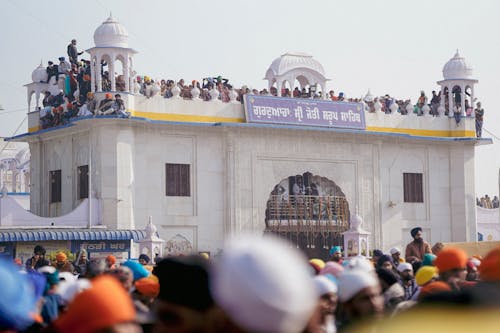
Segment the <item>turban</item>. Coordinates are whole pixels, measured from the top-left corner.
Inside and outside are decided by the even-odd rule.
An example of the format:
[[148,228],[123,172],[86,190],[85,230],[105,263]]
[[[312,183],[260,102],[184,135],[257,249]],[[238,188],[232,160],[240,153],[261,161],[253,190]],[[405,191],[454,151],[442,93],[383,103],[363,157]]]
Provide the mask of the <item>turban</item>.
[[422,231],[422,228],[420,227],[416,227],[412,229],[411,229],[410,233],[413,238],[415,238],[415,236],[417,233]]
[[446,283],[442,281],[434,281],[424,286],[420,289],[421,291],[419,297],[420,298],[421,298],[434,294],[442,292],[452,291],[451,287]]
[[112,94],[110,93],[106,93],[105,96],[106,99],[112,99]]
[[348,262],[348,268],[352,270],[356,269],[357,270],[361,270],[367,272],[371,272],[375,271],[375,269],[372,263],[366,258],[362,256],[358,256],[351,258]]
[[382,255],[378,260],[376,264],[378,264],[376,265],[380,267],[386,262],[391,262],[392,265],[392,258],[388,255]]
[[384,253],[380,250],[376,249],[374,250],[373,251],[373,257],[381,257],[383,254]]
[[87,98],[91,98],[94,97],[94,93],[92,92],[88,92],[87,94]]
[[114,265],[116,262],[116,257],[112,255],[108,255],[106,258],[107,261],[112,265]]
[[318,297],[320,297],[326,294],[331,293],[337,293],[338,289],[337,286],[332,280],[325,276],[315,276],[313,279],[314,284],[317,292]]
[[2,290],[0,300],[0,330],[6,329],[6,331],[13,330],[20,331],[28,327],[33,321],[30,317],[29,312],[35,312],[36,305],[36,301],[34,289],[35,285],[26,274],[21,274],[15,265],[0,258],[0,279],[2,283]]
[[423,258],[422,265],[425,266],[434,266],[434,262],[436,258],[436,255],[430,253],[426,253]]
[[127,267],[132,271],[133,275],[133,280],[135,281],[141,278],[148,277],[150,274],[150,272],[144,268],[144,266],[139,263],[135,261],[134,261],[129,260],[125,262],[124,261],[123,266]]
[[141,254],[138,259],[140,260],[142,259],[146,261],[148,264],[150,260],[149,256],[148,256],[145,254]]
[[486,281],[500,281],[500,247],[496,247],[496,248],[490,251],[485,257],[482,261],[479,267],[479,271],[481,280]]
[[314,269],[316,274],[320,274],[318,273],[325,267],[325,263],[323,260],[314,258],[309,260],[310,267],[311,265]]
[[391,270],[390,270],[383,268],[378,268],[376,271],[379,280],[384,281],[389,287],[398,282],[398,278],[396,274]]
[[157,278],[153,278],[154,276],[155,275],[151,275],[151,276],[137,280],[134,284],[137,291],[141,294],[147,297],[154,297],[158,296],[160,288],[160,285]]
[[344,267],[341,265],[335,262],[331,262],[331,261],[326,263],[324,268],[320,271],[320,275],[324,275],[329,274],[337,278],[338,278],[340,274],[344,271]]
[[135,309],[131,299],[127,293],[115,278],[107,276],[102,276],[94,279],[91,287],[78,294],[69,305],[66,313],[60,316],[54,323],[55,328],[60,333],[90,333],[100,331],[116,324],[133,321],[135,318]]
[[392,255],[397,253],[401,253],[400,249],[396,247],[394,247],[390,249],[390,254]]
[[455,269],[465,269],[467,262],[467,257],[466,253],[462,250],[457,248],[446,248],[439,252],[439,253],[436,259],[435,258],[434,264],[438,269],[440,273],[443,273]]
[[409,270],[413,271],[413,266],[411,264],[404,262],[402,263],[400,263],[397,267],[398,272],[403,272],[407,270]]
[[295,333],[302,332],[310,318],[317,303],[317,292],[308,271],[306,258],[296,249],[292,248],[282,240],[271,237],[246,236],[232,241],[215,267],[211,287],[215,300],[231,319],[245,331],[254,332]]
[[213,306],[213,299],[209,289],[208,261],[198,256],[185,256],[183,257],[171,257],[161,260],[153,270],[159,281],[159,294],[158,298],[169,303],[179,305],[202,312]]
[[65,253],[61,252],[60,252],[56,254],[56,260],[59,261],[66,261],[67,259],[67,257]]
[[331,256],[336,253],[339,252],[337,253],[342,253],[342,251],[340,246],[335,246],[331,248],[329,252],[329,256]]
[[340,301],[344,303],[350,300],[358,294],[362,290],[369,287],[373,287],[378,286],[379,283],[375,275],[371,273],[357,269],[353,270],[347,271],[342,274],[338,279],[339,283],[339,297]]
[[416,283],[420,286],[423,286],[434,278],[438,278],[438,272],[436,267],[432,266],[422,266],[417,272],[415,276]]

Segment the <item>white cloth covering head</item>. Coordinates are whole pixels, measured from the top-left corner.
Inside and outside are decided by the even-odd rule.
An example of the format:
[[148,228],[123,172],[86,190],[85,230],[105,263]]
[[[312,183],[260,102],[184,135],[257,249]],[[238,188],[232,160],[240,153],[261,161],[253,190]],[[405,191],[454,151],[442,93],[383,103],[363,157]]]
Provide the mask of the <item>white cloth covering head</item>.
[[91,282],[87,279],[77,279],[72,281],[66,280],[60,282],[56,293],[60,295],[63,301],[68,304],[73,300],[76,295],[82,291],[91,287]]
[[240,238],[232,240],[224,250],[224,254],[220,260],[214,267],[211,279],[211,291],[216,302],[235,323],[245,330],[255,332],[297,333],[302,331],[310,318],[317,303],[317,294],[312,280],[308,272],[308,264],[306,259],[299,251],[283,241],[275,238],[267,237],[245,236]]
[[356,256],[349,259],[348,268],[352,270],[354,269],[359,270],[361,270],[367,272],[374,272],[375,270],[374,266],[373,265],[366,257],[362,256]]
[[339,300],[342,302],[346,302],[353,298],[357,294],[363,289],[370,287],[374,287],[380,284],[379,283],[378,280],[374,274],[360,269],[356,269],[352,270],[349,270],[340,275],[338,280]]
[[409,270],[413,271],[413,266],[409,263],[403,262],[405,263],[400,263],[397,267],[398,272],[404,272],[405,270]]
[[326,294],[330,293],[334,293],[336,294],[338,290],[336,283],[335,283],[329,278],[323,275],[318,275],[313,278],[314,285],[315,285],[318,297],[320,297]]
[[392,255],[396,253],[401,253],[400,249],[396,247],[394,247],[390,249],[390,254]]

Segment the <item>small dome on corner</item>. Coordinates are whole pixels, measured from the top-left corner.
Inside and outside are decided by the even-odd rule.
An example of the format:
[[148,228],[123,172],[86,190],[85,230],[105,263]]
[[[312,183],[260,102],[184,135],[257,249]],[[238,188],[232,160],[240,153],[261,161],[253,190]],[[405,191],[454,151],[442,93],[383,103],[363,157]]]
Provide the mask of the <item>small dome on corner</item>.
[[443,75],[444,79],[472,79],[472,67],[466,63],[465,58],[461,57],[457,49],[455,55],[444,65],[443,70]]
[[117,47],[128,48],[128,33],[122,24],[121,24],[115,19],[110,15],[107,20],[102,23],[94,32],[94,41],[96,47]]
[[46,82],[48,78],[48,75],[45,67],[44,67],[41,62],[40,64],[37,68],[36,67],[32,73],[32,81],[36,83],[42,82]]

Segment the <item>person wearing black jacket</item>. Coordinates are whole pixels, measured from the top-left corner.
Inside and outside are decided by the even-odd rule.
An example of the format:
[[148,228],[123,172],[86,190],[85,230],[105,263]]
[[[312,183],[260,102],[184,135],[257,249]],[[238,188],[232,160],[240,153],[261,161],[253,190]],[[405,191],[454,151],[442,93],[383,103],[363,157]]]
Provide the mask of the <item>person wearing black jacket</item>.
[[46,259],[45,258],[46,251],[44,247],[40,245],[36,245],[34,249],[34,253],[32,257],[33,258],[28,259],[25,264],[27,272],[28,271],[32,271],[44,266],[50,266],[50,262]]

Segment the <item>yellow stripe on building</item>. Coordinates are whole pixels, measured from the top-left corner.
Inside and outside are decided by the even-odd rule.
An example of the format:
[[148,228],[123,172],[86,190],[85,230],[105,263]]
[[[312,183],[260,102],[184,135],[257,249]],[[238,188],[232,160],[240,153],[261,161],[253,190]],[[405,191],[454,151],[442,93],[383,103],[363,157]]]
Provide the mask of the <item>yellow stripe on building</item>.
[[476,137],[476,132],[469,130],[433,130],[419,129],[399,128],[379,127],[375,127],[367,126],[366,129],[368,131],[384,133],[394,133],[405,134],[415,136],[443,137]]
[[220,122],[235,123],[239,123],[246,122],[244,118],[221,117],[213,116],[196,115],[180,114],[170,114],[147,112],[143,112],[130,110],[132,116],[146,118],[154,120],[172,121],[179,122]]

